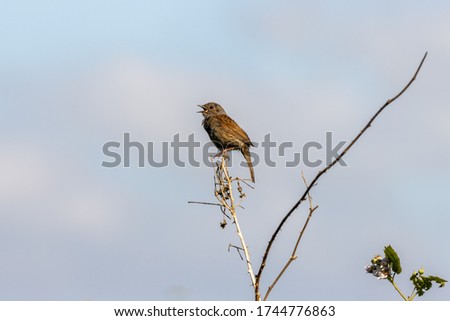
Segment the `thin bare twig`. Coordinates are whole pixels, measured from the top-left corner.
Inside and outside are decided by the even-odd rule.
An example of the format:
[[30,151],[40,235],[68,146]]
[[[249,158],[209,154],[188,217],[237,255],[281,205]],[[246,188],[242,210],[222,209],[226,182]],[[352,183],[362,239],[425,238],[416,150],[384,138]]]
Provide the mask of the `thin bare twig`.
[[188,204],[198,204],[207,205],[218,206],[222,206],[222,204],[214,203],[207,202],[193,201],[188,201]]
[[243,179],[237,178],[235,179],[244,183],[249,187],[252,189],[255,189],[253,188],[255,187],[250,184],[246,182],[248,181],[252,181],[249,179]]
[[[264,297],[263,301],[266,301],[270,293],[279,280],[290,265],[293,261],[295,261],[298,257],[296,253],[301,240],[311,218],[313,213],[319,207],[317,206],[314,207],[312,203],[312,199],[309,193],[308,192],[307,198],[308,196],[309,206],[309,214],[300,232],[295,245],[293,249],[292,253],[288,260],[278,275],[270,286],[269,286],[267,291]],[[303,170],[302,172],[302,179],[306,187],[308,189],[308,185],[304,176]]]
[[306,198],[310,191],[323,174],[324,174],[343,158],[343,157],[365,132],[370,127],[372,123],[385,108],[401,96],[410,86],[415,80],[426,58],[428,53],[426,52],[421,61],[413,76],[403,89],[396,95],[392,98],[387,100],[372,117],[359,133],[343,151],[337,156],[333,162],[332,162],[319,172],[311,182],[311,183],[300,198],[288,212],[281,221],[272,236],[267,246],[260,266],[257,274],[256,275],[255,299],[259,301],[260,295],[260,283],[262,274],[266,265],[267,259],[273,244],[278,234],[290,216]]
[[239,255],[241,259],[242,261],[243,259],[243,255],[242,257],[241,251],[244,250],[240,247],[233,245],[230,243],[228,247],[228,251],[230,251],[230,248],[235,248]]
[[[219,206],[221,210],[221,211],[225,217],[226,216],[228,219],[232,219],[226,214],[225,209],[226,209],[223,204],[213,203],[208,202],[192,201],[188,201],[188,204],[198,204],[202,205]],[[226,223],[225,224],[226,226]]]

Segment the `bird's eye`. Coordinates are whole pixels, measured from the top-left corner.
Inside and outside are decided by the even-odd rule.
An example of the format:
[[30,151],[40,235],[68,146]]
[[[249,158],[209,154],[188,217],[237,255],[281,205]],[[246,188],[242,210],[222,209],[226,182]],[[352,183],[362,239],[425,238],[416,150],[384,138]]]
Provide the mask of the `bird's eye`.
[[215,107],[211,106],[210,105],[209,109],[213,109]]

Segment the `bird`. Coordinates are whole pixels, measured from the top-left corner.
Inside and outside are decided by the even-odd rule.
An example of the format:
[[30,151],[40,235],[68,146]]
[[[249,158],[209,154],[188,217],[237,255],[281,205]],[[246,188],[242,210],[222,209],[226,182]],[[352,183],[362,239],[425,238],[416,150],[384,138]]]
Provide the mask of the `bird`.
[[198,113],[202,113],[203,117],[202,125],[208,134],[211,140],[220,151],[219,155],[229,150],[240,150],[246,161],[249,168],[252,182],[255,183],[254,169],[250,155],[250,147],[254,146],[247,134],[233,119],[229,117],[223,108],[217,103],[213,102],[209,102],[203,105],[199,105],[197,106],[203,109]]

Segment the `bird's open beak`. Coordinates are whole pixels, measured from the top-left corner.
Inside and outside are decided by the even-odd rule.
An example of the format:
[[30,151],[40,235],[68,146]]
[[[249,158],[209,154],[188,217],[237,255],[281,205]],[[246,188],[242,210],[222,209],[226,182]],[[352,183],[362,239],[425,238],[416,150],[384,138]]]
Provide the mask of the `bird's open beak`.
[[205,111],[205,107],[202,105],[196,105],[199,107],[203,109],[203,110],[197,112],[199,113],[203,113]]

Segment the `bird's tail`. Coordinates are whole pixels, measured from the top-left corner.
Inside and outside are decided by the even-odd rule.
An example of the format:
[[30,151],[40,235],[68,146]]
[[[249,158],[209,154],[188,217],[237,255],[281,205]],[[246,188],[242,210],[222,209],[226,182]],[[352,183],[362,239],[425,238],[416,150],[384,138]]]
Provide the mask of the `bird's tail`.
[[250,155],[249,148],[247,145],[244,145],[241,149],[241,151],[243,155],[247,162],[247,164],[249,168],[252,182],[255,183],[254,169],[253,166]]

